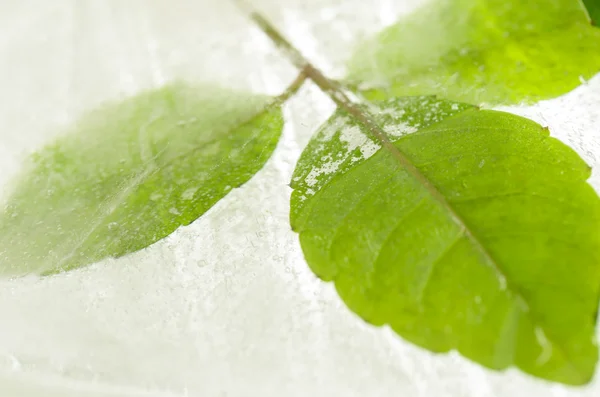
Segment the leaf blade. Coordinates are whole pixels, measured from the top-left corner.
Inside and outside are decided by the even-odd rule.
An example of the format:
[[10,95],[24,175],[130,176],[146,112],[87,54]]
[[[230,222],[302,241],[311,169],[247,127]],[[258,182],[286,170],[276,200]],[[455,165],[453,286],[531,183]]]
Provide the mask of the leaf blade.
[[[593,340],[599,290],[600,207],[597,195],[586,182],[590,169],[574,152],[548,135],[546,130],[531,121],[499,112],[481,111],[466,107],[414,133],[397,138],[393,143],[439,191],[448,203],[442,205],[389,150],[383,149],[367,158],[359,159],[346,169],[336,169],[325,184],[308,177],[313,169],[324,169],[311,154],[301,157],[295,177],[291,220],[312,270],[325,280],[334,281],[339,294],[349,307],[367,321],[377,325],[388,324],[403,337],[430,350],[441,352],[456,348],[465,356],[491,368],[501,369],[513,364],[529,373],[552,380],[575,384],[586,383],[592,376],[597,358],[597,349]],[[555,220],[557,214],[578,226],[576,250],[569,247],[574,241]],[[313,139],[317,144],[335,148],[342,134],[331,134],[326,128]],[[512,237],[493,237],[481,226],[489,223],[496,230],[522,230],[527,233]],[[490,190],[498,197],[476,203],[459,199]],[[499,193],[512,192],[516,186],[533,198],[526,202],[518,195],[508,199]],[[546,263],[553,268],[540,276],[540,287],[533,281],[540,266]],[[581,275],[571,275],[566,260],[572,257]],[[530,192],[546,197],[564,199],[549,203]],[[563,192],[555,181],[571,181]],[[515,160],[514,152],[537,161]],[[463,159],[461,155],[467,148],[476,153]],[[445,153],[447,162],[433,162]],[[548,292],[548,288],[558,289],[554,298]],[[335,141],[331,145],[322,139],[324,135]],[[477,285],[467,283],[472,276]],[[335,126],[338,116],[328,123]],[[317,190],[311,196],[307,189]],[[558,242],[547,237],[560,237]]]
[[15,275],[32,272],[49,273],[66,270],[139,250],[165,237],[182,225],[187,225],[205,212],[232,189],[244,183],[262,167],[274,149],[280,135],[283,121],[279,107],[266,97],[232,92],[214,87],[192,87],[178,83],[143,93],[117,104],[110,104],[87,115],[78,122],[76,128],[34,156],[33,161],[10,197],[0,223],[1,273]]
[[351,85],[363,87],[368,98],[377,99],[406,95],[439,95],[449,99],[476,104],[506,104],[537,101],[554,97],[568,92],[600,71],[600,29],[591,26],[584,8],[579,2],[567,0],[530,3],[489,0],[476,2],[459,0],[437,0],[393,25],[359,47],[350,62],[348,81]]

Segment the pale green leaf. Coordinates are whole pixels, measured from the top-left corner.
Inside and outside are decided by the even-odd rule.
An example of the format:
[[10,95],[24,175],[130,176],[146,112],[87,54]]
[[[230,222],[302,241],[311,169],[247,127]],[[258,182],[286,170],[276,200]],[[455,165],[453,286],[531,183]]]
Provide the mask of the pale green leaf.
[[426,95],[435,94],[450,99],[472,103],[504,104],[535,101],[560,95],[571,90],[600,71],[600,29],[592,26],[582,4],[574,0],[549,0],[531,1],[509,0],[432,0],[415,12],[386,29],[374,38],[361,45],[350,62],[348,82],[366,90],[367,97],[378,98],[406,95]]
[[143,93],[118,103],[109,104],[85,116],[69,131],[34,156],[5,199],[5,209],[0,218],[0,274],[18,275],[32,272],[49,273],[65,270],[139,250],[168,235],[180,226],[190,224],[230,191],[244,183],[258,171],[270,156],[280,136],[283,122],[279,106],[267,97],[203,86],[193,87],[179,83]]
[[339,109],[311,141],[299,160],[292,182],[291,224],[299,236],[303,252],[313,272],[325,281],[333,281],[338,292],[349,308],[373,325],[387,324],[405,339],[436,353],[456,349],[464,356],[494,370],[514,366],[536,376],[570,384],[585,384],[593,375],[598,354],[594,336],[600,284],[600,199],[587,181],[591,170],[574,151],[549,135],[548,130],[527,119],[501,112],[484,110],[431,97],[414,97],[377,102],[361,108],[375,119],[393,141],[383,146],[348,114]]

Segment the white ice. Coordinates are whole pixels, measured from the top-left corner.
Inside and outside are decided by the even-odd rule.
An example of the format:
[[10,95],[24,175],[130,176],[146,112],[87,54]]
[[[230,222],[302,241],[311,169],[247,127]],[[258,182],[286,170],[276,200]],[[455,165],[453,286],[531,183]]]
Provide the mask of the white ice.
[[[251,181],[228,195],[199,220],[145,250],[117,260],[109,260],[69,273],[40,279],[32,277],[0,281],[0,397],[60,396],[245,397],[365,396],[458,397],[590,397],[600,395],[599,380],[584,388],[572,388],[546,383],[511,369],[504,373],[491,372],[454,354],[435,355],[405,342],[386,328],[367,326],[341,303],[332,285],[316,280],[305,263],[295,234],[290,230],[288,218],[291,173],[299,154],[318,125],[334,110],[331,102],[310,83],[285,107],[286,129],[273,157]],[[16,174],[26,154],[48,142],[83,111],[103,102],[178,78],[219,82],[227,86],[277,94],[294,76],[295,71],[260,32],[223,0],[87,0],[20,0],[0,3],[0,189]],[[343,64],[356,40],[379,30],[418,1],[362,0],[260,0],[255,3],[304,52],[330,75],[343,75]],[[510,108],[549,126],[553,134],[574,147],[596,170],[600,164],[600,75],[571,93],[535,106]],[[597,171],[592,182],[598,190],[600,183]]]

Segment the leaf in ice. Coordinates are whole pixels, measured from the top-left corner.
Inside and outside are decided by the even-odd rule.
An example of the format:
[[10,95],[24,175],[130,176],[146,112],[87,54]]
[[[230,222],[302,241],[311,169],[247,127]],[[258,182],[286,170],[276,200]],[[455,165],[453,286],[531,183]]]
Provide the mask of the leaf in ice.
[[592,23],[596,26],[600,26],[600,0],[583,0],[583,2],[586,7]]
[[107,105],[83,117],[71,131],[32,157],[31,163],[16,182],[13,192],[6,200],[4,213],[0,217],[0,274],[17,275],[33,272],[44,274],[70,269],[95,262],[107,257],[120,256],[143,248],[167,236],[180,226],[189,224],[205,212],[232,189],[245,183],[262,167],[273,151],[281,132],[283,123],[279,106],[267,97],[228,91],[213,87],[194,87],[176,83],[156,90],[145,92],[121,102]]
[[535,101],[560,95],[571,90],[600,71],[600,29],[591,26],[582,3],[572,0],[546,0],[532,1],[510,0],[434,0],[379,34],[359,47],[350,63],[348,82],[365,90],[367,97],[380,99],[394,96],[435,94],[450,99],[472,103],[505,104]]
[[339,110],[311,140],[298,162],[292,181],[291,224],[299,236],[304,255],[313,272],[325,281],[333,281],[338,292],[350,309],[374,325],[387,324],[405,339],[436,353],[455,349],[465,356],[489,368],[502,369],[513,365],[534,376],[569,384],[584,384],[592,378],[598,354],[594,335],[600,283],[600,199],[587,181],[591,170],[572,149],[548,135],[548,130],[527,119],[501,112],[484,110],[431,97],[414,97],[377,102],[363,107],[391,139],[386,143],[376,139],[346,112]]

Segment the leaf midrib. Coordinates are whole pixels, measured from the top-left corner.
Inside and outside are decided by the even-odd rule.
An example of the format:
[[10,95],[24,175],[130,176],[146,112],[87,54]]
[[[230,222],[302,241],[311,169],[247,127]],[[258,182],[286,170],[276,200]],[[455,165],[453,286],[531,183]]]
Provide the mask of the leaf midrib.
[[[452,219],[461,229],[459,234],[463,234],[480,253],[488,264],[493,268],[497,275],[505,280],[507,290],[513,294],[515,299],[525,306],[523,309],[530,318],[535,326],[541,327],[547,338],[557,349],[577,375],[581,372],[575,367],[569,356],[559,343],[557,343],[551,332],[546,328],[543,322],[533,313],[527,300],[521,291],[510,279],[502,267],[476,236],[452,205],[437,188],[413,163],[410,158],[391,142],[381,127],[373,120],[372,116],[351,102],[342,91],[338,91],[337,95],[331,96],[332,100],[342,107],[373,136],[381,142],[382,148],[388,150],[408,172],[421,184],[434,200],[446,210]],[[459,116],[455,115],[448,118]]]

